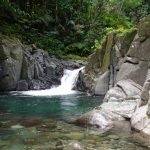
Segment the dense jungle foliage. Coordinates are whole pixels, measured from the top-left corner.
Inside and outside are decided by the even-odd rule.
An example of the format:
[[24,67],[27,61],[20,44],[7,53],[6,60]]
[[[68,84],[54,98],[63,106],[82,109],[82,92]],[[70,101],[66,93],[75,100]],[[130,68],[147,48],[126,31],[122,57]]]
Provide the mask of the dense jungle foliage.
[[46,50],[51,54],[59,56],[68,56],[73,57],[73,55],[83,56],[87,56],[100,46],[100,42],[106,33],[110,31],[115,30],[123,31],[130,30],[134,27],[141,17],[147,16],[150,12],[150,0],[0,0],[0,33],[11,36],[15,36],[21,39],[23,43],[31,44],[35,43],[39,47]]

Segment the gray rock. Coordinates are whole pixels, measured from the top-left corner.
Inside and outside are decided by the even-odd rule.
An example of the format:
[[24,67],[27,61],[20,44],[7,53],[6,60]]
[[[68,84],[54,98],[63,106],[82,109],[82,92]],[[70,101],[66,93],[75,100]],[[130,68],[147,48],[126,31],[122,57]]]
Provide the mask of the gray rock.
[[15,90],[17,83],[20,79],[22,65],[23,55],[22,45],[19,40],[15,39],[4,39],[0,41],[0,75],[0,90],[3,91],[11,90]]
[[147,39],[143,42],[141,42],[141,40],[137,34],[136,36],[130,47],[129,52],[128,50],[127,56],[131,57],[136,58],[142,61],[149,61],[150,59],[149,49],[150,45],[150,38]]
[[78,142],[74,141],[72,142],[71,142],[64,147],[64,150],[84,150],[83,146]]
[[[150,55],[149,51],[150,43],[150,38],[147,39],[143,42],[139,48],[139,56],[138,57],[142,60],[146,61],[150,61]],[[136,53],[137,53],[137,52],[136,51]]]
[[75,85],[73,89],[76,90],[84,92],[88,91],[87,90],[87,89],[86,85],[84,81],[84,76],[83,71],[84,69],[80,71],[79,74],[77,81],[75,84]]
[[149,97],[150,84],[150,80],[147,80],[144,84],[143,89],[141,94],[142,104],[145,105],[148,103]]
[[136,83],[142,86],[143,86],[143,85],[145,81],[148,69],[148,62],[146,62],[140,61],[139,64],[135,64],[137,65],[129,63],[124,63],[121,67],[117,75],[116,81],[118,82],[118,81],[130,79],[134,81]]
[[139,99],[133,100],[132,98],[129,100],[123,101],[119,101],[105,102],[101,105],[95,109],[89,112],[82,115],[71,123],[75,123],[77,125],[88,126],[98,128],[105,130],[107,130],[113,127],[113,124],[117,121],[122,121],[126,119],[124,118],[131,118],[131,117],[136,110],[140,106],[141,102]]
[[108,128],[108,129],[112,127],[112,122],[111,120],[107,118],[107,119],[102,115],[101,110],[99,110],[95,109],[91,111],[82,115],[78,118],[75,120],[71,122],[77,125],[84,126],[88,127],[86,126],[92,127],[104,129]]
[[148,105],[147,111],[147,115],[150,119],[150,100],[149,98]]
[[121,138],[119,136],[115,135],[109,135],[108,138],[116,140],[119,140]]
[[79,60],[73,60],[69,59],[71,60],[61,60],[62,64],[63,64],[64,68],[71,70],[73,69],[77,69],[82,67],[86,65],[86,62]]
[[150,89],[149,92],[149,99],[147,104],[148,106],[147,111],[147,115],[149,118],[150,120]]
[[39,80],[37,80],[33,79],[33,81],[32,79],[30,83],[29,81],[29,89],[32,90],[40,90],[41,89],[40,84],[41,84]]
[[122,80],[118,82],[115,86],[115,87],[110,89],[107,93],[104,99],[105,102],[112,101],[116,101],[125,100],[132,97],[133,99],[133,97],[137,98],[141,98],[140,97],[142,91],[142,87],[131,80]]
[[95,95],[105,95],[109,88],[109,76],[110,74],[108,70],[107,72],[106,72],[98,78],[97,83],[96,81],[96,86],[94,92]]
[[44,77],[45,73],[44,75],[44,70],[42,66],[39,62],[35,62],[34,67],[34,79],[39,79],[43,77]]
[[29,89],[32,90],[38,90],[43,89],[41,90],[48,89],[52,86],[52,83],[50,82],[44,81],[46,80],[41,78],[40,80],[34,79],[32,79],[29,83]]
[[136,83],[129,79],[127,80],[122,80],[117,83],[116,86],[122,89],[122,90],[125,94],[127,99],[129,97],[139,96],[140,97],[142,91],[142,87]]
[[26,80],[21,80],[17,83],[17,87],[16,90],[19,91],[27,91],[28,89],[28,84]]
[[138,58],[140,61],[139,52],[139,47],[141,46],[141,42],[138,34],[137,33],[133,41],[130,46],[129,51],[128,49],[127,56],[129,57]]
[[91,94],[94,94],[95,81],[96,79],[94,75],[93,74],[89,74],[85,73],[85,69],[81,70],[78,78],[76,84],[75,89],[77,89],[77,90],[86,92],[86,91]]
[[30,80],[34,78],[34,68],[35,60],[29,51],[30,49],[30,47],[27,48],[29,49],[24,50],[23,64],[22,69],[21,75],[21,79],[26,80]]
[[145,38],[150,37],[150,16],[146,16],[148,17],[144,17],[143,20],[142,18],[138,26],[138,33],[140,37],[141,38]]
[[134,65],[139,64],[139,59],[137,58],[130,57],[126,57],[125,60],[125,62],[131,63],[132,64],[136,64]]
[[145,134],[150,135],[150,119],[147,115],[146,113],[148,108],[148,105],[144,105],[146,106],[143,106],[136,110],[136,112],[132,115],[131,122],[131,126],[137,130],[138,130]]
[[112,101],[119,101],[126,98],[126,95],[122,89],[118,87],[113,87],[115,88],[111,88],[106,94],[103,101],[105,102]]
[[103,103],[100,107],[103,113],[104,112],[109,112],[104,114],[103,114],[107,119],[109,115],[110,116],[112,117],[109,117],[109,119],[114,120],[119,120],[123,118],[121,117],[126,118],[131,118],[132,115],[135,111],[141,104],[141,100],[139,99],[135,99],[135,100],[131,98],[131,99],[124,101],[113,102],[113,101],[111,102]]

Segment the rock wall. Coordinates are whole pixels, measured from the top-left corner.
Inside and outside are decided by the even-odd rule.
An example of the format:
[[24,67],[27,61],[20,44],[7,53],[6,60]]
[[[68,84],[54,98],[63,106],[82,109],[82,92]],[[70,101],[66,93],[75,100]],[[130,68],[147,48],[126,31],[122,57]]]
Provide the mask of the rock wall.
[[[92,125],[96,127],[103,128],[110,128],[113,126],[113,122],[122,120],[127,119],[131,121],[131,126],[135,129],[145,134],[150,136],[150,81],[150,15],[140,21],[137,32],[128,33],[128,37],[126,34],[125,37],[131,38],[127,43],[125,39],[121,42],[119,37],[114,35],[114,33],[108,36],[108,37],[103,47],[90,57],[89,63],[85,68],[82,80],[86,83],[83,84],[89,89],[96,95],[106,94],[104,98],[104,103],[92,111],[85,114],[75,120],[74,123],[79,124],[85,125],[85,119],[87,125]],[[92,81],[86,79],[87,75],[91,79],[92,77]],[[102,56],[102,51],[106,50],[105,51],[105,55]],[[112,45],[113,42],[113,46],[105,46],[108,44]],[[95,82],[92,85],[88,82]],[[106,54],[109,59],[106,59]],[[111,40],[111,42],[107,41],[107,40]],[[134,37],[130,35],[135,35]],[[102,63],[105,62],[105,65]]]
[[[121,65],[126,61],[125,58],[127,52],[135,36],[137,30],[133,30],[123,34],[115,33],[115,32],[108,35],[103,43],[101,48],[97,50],[94,54],[90,55],[88,59],[88,62],[85,68],[80,74],[79,78],[79,82],[77,82],[77,89],[83,91],[87,91],[93,95],[105,95],[108,90],[115,85],[116,81],[116,78]],[[81,86],[81,81],[82,83],[82,88],[80,88]]]
[[41,49],[39,49],[34,45],[26,46],[28,45],[23,45],[19,40],[15,38],[11,38],[6,36],[0,35],[0,91],[21,90],[25,91],[28,90],[34,90],[45,89],[49,88],[53,85],[58,85],[60,84],[60,80],[63,75],[64,69],[73,69],[78,68],[84,65],[85,65],[82,61],[64,60],[58,59],[54,57],[50,57],[47,52]]

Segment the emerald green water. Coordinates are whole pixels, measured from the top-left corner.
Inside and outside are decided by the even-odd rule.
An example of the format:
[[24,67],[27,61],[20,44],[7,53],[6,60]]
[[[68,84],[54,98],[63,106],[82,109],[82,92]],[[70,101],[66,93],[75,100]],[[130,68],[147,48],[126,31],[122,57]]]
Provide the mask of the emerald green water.
[[46,97],[18,96],[1,96],[0,99],[0,110],[1,112],[5,112],[13,114],[17,114],[25,116],[44,116],[42,117],[54,116],[65,117],[77,115],[82,113],[88,111],[97,106],[101,103],[102,98],[98,97],[89,97],[82,95],[69,95],[67,96],[60,96]]
[[81,114],[88,111],[97,106],[101,104],[103,97],[88,97],[84,95],[74,95],[61,96],[49,97],[43,97],[21,96],[1,95],[0,98],[0,150],[74,150],[72,142],[73,143],[81,145],[80,149],[89,150],[145,150],[149,149],[148,145],[142,144],[134,139],[131,132],[129,122],[121,122],[119,128],[114,128],[107,132],[103,133],[98,131],[94,131],[88,128],[84,128],[73,125],[68,123],[69,120],[76,117]]

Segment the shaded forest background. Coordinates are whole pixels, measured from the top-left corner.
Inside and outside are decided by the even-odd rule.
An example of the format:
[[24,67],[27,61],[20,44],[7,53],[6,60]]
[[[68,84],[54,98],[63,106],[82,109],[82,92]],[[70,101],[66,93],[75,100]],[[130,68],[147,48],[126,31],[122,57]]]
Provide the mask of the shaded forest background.
[[135,28],[137,23],[139,19],[150,14],[150,0],[0,0],[0,33],[5,35],[18,37],[23,43],[28,44],[36,44],[40,48],[47,50],[51,55],[55,55],[61,57],[65,56],[73,58],[85,57],[92,53],[96,49],[101,46],[101,42],[107,33],[111,31],[116,30],[121,33],[126,32]]

